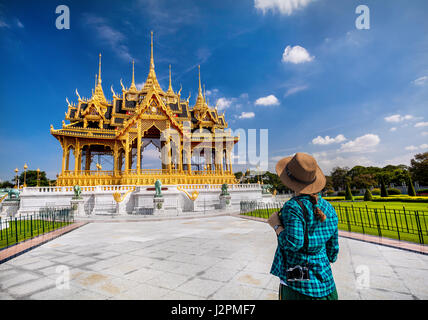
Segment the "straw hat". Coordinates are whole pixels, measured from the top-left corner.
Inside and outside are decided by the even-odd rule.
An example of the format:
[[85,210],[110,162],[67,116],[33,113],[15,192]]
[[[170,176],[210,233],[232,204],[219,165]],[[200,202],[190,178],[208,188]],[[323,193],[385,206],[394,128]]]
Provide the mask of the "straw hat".
[[294,156],[286,157],[278,161],[276,165],[276,171],[282,183],[297,193],[308,194],[312,194],[320,192],[325,187],[326,179],[322,171],[313,157],[307,154],[298,152]]

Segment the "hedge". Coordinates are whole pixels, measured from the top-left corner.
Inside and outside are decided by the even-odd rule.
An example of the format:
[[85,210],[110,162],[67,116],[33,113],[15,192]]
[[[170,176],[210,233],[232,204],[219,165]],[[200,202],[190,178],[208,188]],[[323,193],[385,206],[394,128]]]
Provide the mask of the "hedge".
[[399,189],[393,188],[389,188],[388,190],[387,188],[388,194],[389,195],[401,195],[401,191]]
[[424,197],[411,197],[407,198],[403,197],[383,197],[381,198],[377,198],[373,199],[373,202],[407,202],[424,203],[428,203],[428,197],[422,198]]

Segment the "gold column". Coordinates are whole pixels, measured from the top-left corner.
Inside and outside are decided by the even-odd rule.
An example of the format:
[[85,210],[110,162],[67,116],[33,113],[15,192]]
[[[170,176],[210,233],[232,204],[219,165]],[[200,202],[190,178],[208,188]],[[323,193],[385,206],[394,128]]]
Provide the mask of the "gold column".
[[138,120],[137,127],[137,164],[136,163],[137,174],[141,174],[141,138],[142,140],[141,133],[141,122],[142,121]]
[[187,168],[188,174],[191,174],[191,157],[192,151],[190,146],[189,149],[190,150],[186,150],[187,164]]
[[124,171],[127,175],[129,172],[129,162],[130,164],[129,157],[129,149],[130,151],[129,142],[129,134],[127,134],[126,139],[126,143],[124,148],[125,156],[125,166]]
[[68,146],[66,149],[66,157],[65,170],[67,171],[71,170],[69,168],[70,152],[70,148]]
[[179,164],[179,171],[182,172],[183,172],[183,148],[181,144],[180,145],[178,148],[179,150],[178,149],[179,154],[178,158]]
[[66,160],[66,149],[63,148],[62,164],[61,174],[63,175],[65,170]]
[[92,161],[91,157],[90,144],[89,146],[88,144],[87,149],[85,156],[85,170],[90,170],[91,163]]
[[78,140],[77,140],[75,144],[74,152],[75,162],[75,167],[74,172],[75,170],[75,175],[78,175],[78,173],[80,165],[80,159],[81,155],[80,144]]
[[118,173],[118,148],[116,140],[113,149],[113,174],[115,177]]

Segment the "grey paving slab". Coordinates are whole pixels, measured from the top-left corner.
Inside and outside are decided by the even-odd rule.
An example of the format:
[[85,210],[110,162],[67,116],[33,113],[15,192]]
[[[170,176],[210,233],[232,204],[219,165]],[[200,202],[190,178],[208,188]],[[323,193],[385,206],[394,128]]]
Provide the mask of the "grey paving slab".
[[[219,216],[188,220],[173,220],[111,223],[105,222],[91,223],[0,265],[0,299],[277,299],[279,279],[269,274],[277,243],[275,235],[267,224],[228,216]],[[340,299],[428,299],[428,256],[345,238],[340,238],[340,252],[337,260],[332,267]],[[63,270],[68,271],[69,289],[65,290],[57,288],[58,279],[64,276]]]

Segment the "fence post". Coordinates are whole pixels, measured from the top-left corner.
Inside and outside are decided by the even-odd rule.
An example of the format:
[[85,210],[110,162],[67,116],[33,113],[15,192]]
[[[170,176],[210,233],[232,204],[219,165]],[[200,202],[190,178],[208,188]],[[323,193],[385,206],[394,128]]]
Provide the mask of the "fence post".
[[374,211],[377,225],[379,237],[382,237],[382,234],[380,226],[379,219],[376,207],[374,210]]
[[405,221],[406,225],[407,233],[409,233],[409,229],[407,220],[405,207],[403,205],[403,209]]
[[363,234],[365,234],[364,223],[362,217],[361,208],[358,208],[359,210],[360,217],[362,230],[363,232]]
[[349,219],[348,211],[347,209],[349,208],[345,207],[345,211],[348,227],[348,231],[351,232],[351,227]]
[[18,232],[17,223],[17,219],[15,216],[15,233],[16,243],[18,243]]
[[396,224],[398,237],[398,240],[400,240],[400,233],[398,223],[396,214],[396,210],[395,209],[393,210]]
[[3,231],[2,224],[2,220],[0,216],[0,239],[2,242],[3,238],[3,232],[2,229]]
[[389,230],[389,227],[387,215],[386,207],[384,204],[384,209],[386,222],[387,230]]
[[270,214],[269,209],[268,203],[266,203],[266,207],[267,217],[266,219],[268,219]]
[[423,233],[422,234],[422,229],[419,217],[418,211],[416,209],[415,213],[416,223],[418,230],[418,237],[419,235],[420,244],[424,244]]
[[33,216],[31,216],[31,220],[30,224],[31,230],[31,238],[33,238]]
[[[5,232],[6,236],[6,246],[8,246],[8,232],[7,227]],[[6,225],[7,223],[7,218],[6,220]],[[10,227],[10,222],[9,224],[9,229]]]
[[369,224],[369,228],[371,228],[371,223],[370,216],[367,204],[365,207],[366,207],[366,211]]

